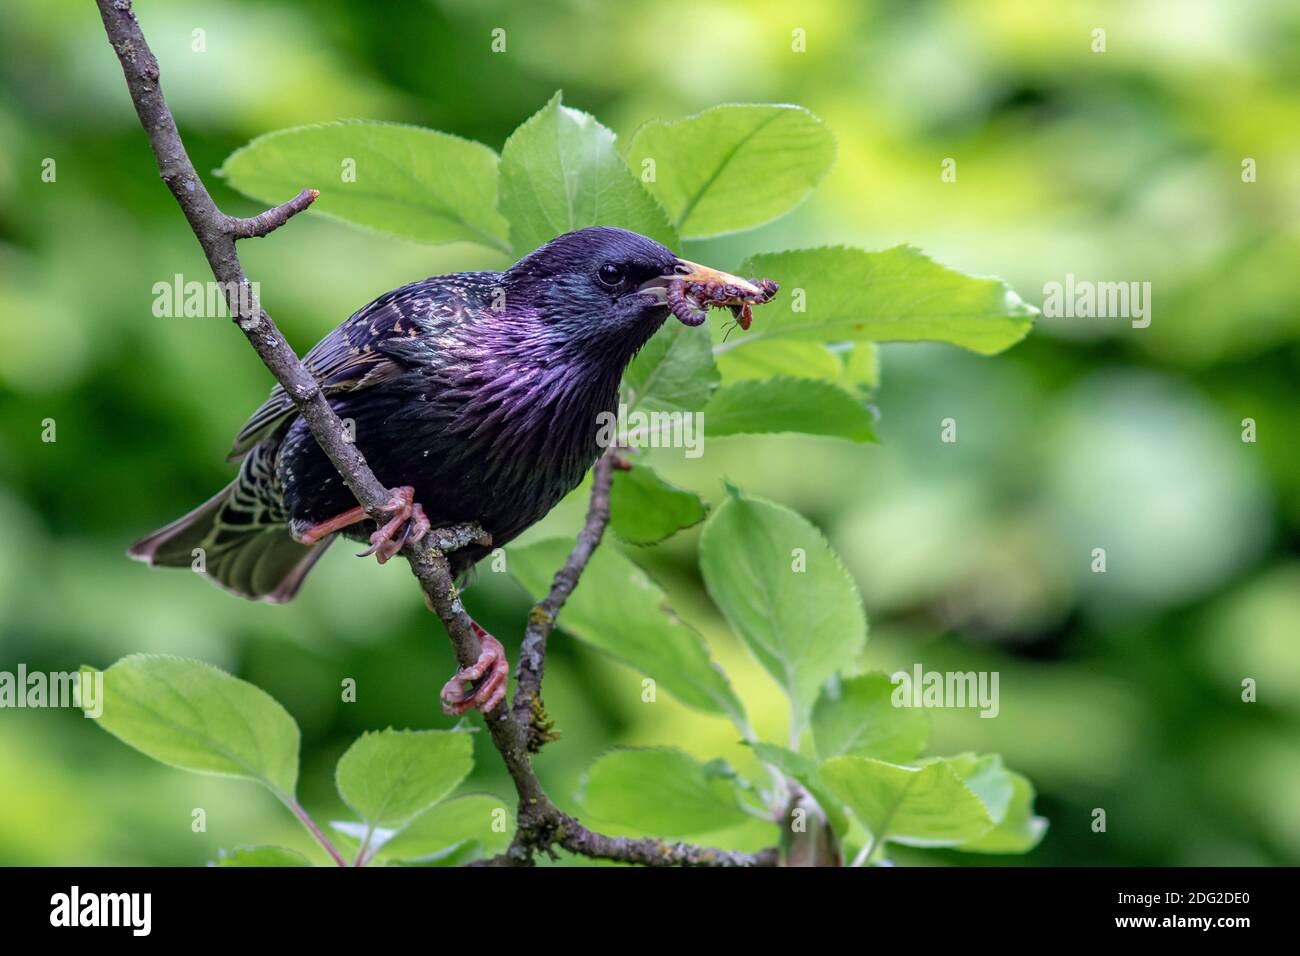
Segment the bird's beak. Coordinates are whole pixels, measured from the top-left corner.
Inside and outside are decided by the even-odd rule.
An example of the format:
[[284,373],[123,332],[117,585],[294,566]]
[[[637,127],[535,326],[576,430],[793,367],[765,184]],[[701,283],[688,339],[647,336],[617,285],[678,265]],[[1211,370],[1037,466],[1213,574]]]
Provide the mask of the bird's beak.
[[690,282],[731,286],[737,288],[746,294],[760,297],[764,297],[764,292],[748,280],[683,259],[678,259],[672,273],[652,278],[638,287],[638,292],[654,295],[659,304],[666,304],[667,285],[675,279],[683,279]]
[[679,259],[676,268],[677,275],[689,282],[705,283],[737,287],[747,295],[763,297],[765,292],[748,280],[686,260]]

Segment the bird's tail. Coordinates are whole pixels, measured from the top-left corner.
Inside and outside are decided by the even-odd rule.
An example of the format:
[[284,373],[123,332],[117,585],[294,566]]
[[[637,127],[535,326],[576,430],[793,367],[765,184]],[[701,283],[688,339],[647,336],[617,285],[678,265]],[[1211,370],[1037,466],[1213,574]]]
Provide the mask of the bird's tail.
[[239,478],[199,507],[130,546],[128,556],[155,566],[191,568],[202,573],[225,589],[249,599],[283,603],[294,597],[307,573],[332,541],[332,536],[310,546],[295,542],[285,525],[258,523],[256,513],[242,506],[244,497],[236,494]]

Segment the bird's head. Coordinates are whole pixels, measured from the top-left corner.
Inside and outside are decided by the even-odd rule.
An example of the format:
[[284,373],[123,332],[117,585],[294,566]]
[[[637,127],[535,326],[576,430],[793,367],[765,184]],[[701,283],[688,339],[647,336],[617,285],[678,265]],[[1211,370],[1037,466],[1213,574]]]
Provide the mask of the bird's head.
[[538,318],[553,344],[565,343],[592,353],[623,356],[625,362],[662,324],[668,316],[667,287],[674,278],[751,285],[745,280],[680,259],[670,249],[640,234],[612,227],[589,227],[561,235],[520,260],[505,273],[506,308],[513,299]]

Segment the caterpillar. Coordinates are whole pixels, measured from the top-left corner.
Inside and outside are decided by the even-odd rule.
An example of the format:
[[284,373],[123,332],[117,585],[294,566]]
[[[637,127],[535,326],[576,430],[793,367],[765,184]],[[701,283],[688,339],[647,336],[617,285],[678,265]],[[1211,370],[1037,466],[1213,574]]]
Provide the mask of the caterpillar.
[[740,286],[716,282],[700,282],[678,277],[668,284],[666,292],[666,301],[673,314],[686,325],[697,326],[705,322],[708,307],[728,308],[742,329],[749,330],[752,320],[752,306],[762,304],[771,300],[779,290],[779,283],[769,279],[754,279],[750,282],[761,291],[758,295]]

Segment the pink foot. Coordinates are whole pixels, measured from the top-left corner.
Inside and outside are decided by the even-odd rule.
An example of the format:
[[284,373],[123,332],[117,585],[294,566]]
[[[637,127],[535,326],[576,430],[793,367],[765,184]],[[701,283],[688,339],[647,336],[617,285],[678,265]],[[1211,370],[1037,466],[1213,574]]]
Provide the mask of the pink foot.
[[[470,622],[481,644],[481,654],[474,664],[460,669],[454,677],[445,684],[440,696],[444,712],[450,715],[459,716],[472,709],[478,709],[485,713],[491,712],[506,696],[509,667],[505,652],[500,642],[475,623]],[[464,683],[469,681],[471,685],[467,690]]]
[[383,564],[399,552],[408,539],[417,542],[430,530],[430,523],[421,505],[414,502],[414,489],[410,486],[402,486],[391,491],[391,497],[384,511],[392,515],[391,519],[370,536],[371,547],[358,556],[375,555],[379,564]]
[[[418,541],[430,530],[430,523],[420,504],[414,502],[414,490],[410,485],[391,489],[389,501],[384,510],[393,517],[370,536],[371,547],[359,556],[376,555],[380,564],[384,563],[400,551],[407,539]],[[367,519],[366,511],[359,505],[330,519],[294,532],[294,538],[303,544],[314,544],[329,535],[341,531]]]

